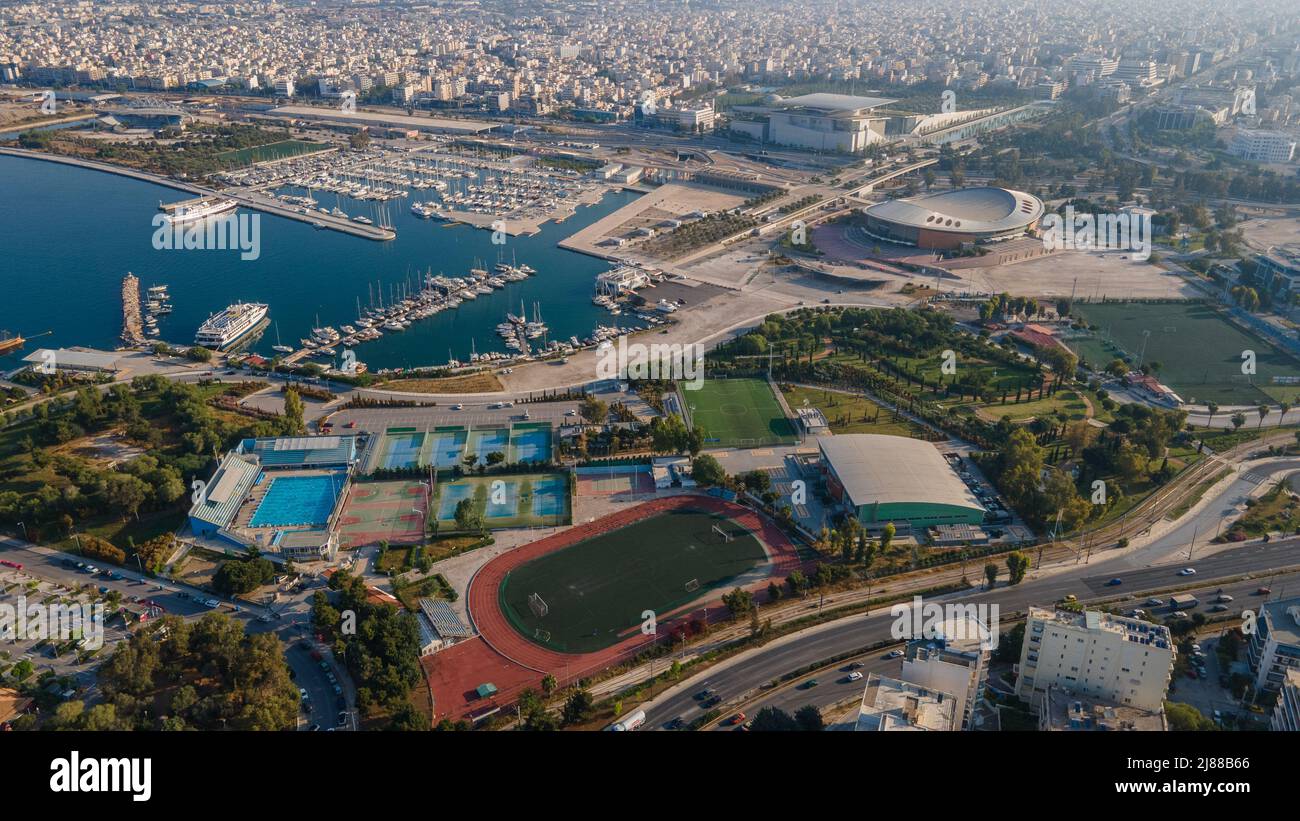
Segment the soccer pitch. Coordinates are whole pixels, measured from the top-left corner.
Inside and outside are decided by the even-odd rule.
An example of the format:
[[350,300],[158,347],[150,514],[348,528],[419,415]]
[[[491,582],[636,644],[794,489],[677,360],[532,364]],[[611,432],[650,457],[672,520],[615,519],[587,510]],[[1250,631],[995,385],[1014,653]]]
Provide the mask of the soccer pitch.
[[[1249,405],[1286,398],[1284,394],[1296,389],[1272,384],[1273,376],[1300,376],[1300,363],[1261,338],[1238,328],[1209,306],[1197,303],[1101,303],[1075,305],[1075,311],[1098,329],[1091,337],[1068,340],[1070,346],[1094,367],[1101,368],[1114,359],[1130,356],[1134,367],[1145,343],[1144,361],[1161,363],[1156,376],[1189,403],[1214,401],[1222,405]],[[1242,374],[1243,350],[1255,352],[1256,372],[1253,376]]]
[[760,378],[731,378],[727,379],[706,379],[699,390],[682,390],[683,398],[690,410],[693,424],[704,429],[707,446],[718,447],[738,447],[797,443],[797,437],[792,422],[785,417],[768,383]]
[[[498,593],[502,609],[515,629],[528,639],[564,654],[592,652],[614,645],[638,629],[646,609],[662,618],[767,560],[765,550],[757,538],[739,524],[723,516],[688,507],[656,515],[539,557],[511,571],[502,582]],[[529,600],[535,593],[546,605],[546,614],[541,616]],[[727,542],[713,528],[716,524],[733,538]]]

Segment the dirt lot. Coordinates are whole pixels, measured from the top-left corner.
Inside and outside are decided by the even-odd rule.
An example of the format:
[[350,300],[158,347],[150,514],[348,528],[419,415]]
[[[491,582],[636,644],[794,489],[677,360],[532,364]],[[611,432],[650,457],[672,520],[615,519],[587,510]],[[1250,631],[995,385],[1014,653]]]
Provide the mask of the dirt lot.
[[1131,299],[1164,298],[1190,298],[1198,295],[1180,277],[1148,262],[1122,258],[1131,254],[1118,252],[1077,252],[1062,253],[995,268],[976,268],[954,271],[957,280],[945,282],[945,287],[954,290],[1014,294],[1018,296],[1055,298],[1075,293],[1077,297],[1099,300],[1103,297]]
[[494,373],[487,371],[471,374],[434,379],[400,379],[390,380],[370,386],[374,388],[386,388],[405,392],[442,394],[455,393],[484,393],[503,391],[502,383]]

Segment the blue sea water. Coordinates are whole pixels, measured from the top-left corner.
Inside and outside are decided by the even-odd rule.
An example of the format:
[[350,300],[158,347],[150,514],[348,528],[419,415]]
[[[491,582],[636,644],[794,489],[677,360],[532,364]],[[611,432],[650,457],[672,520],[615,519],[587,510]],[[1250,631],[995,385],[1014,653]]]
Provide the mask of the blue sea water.
[[[635,193],[614,192],[562,223],[547,223],[536,236],[508,238],[506,246],[492,245],[490,231],[419,219],[409,212],[410,199],[391,200],[387,205],[398,238],[380,243],[262,213],[259,259],[242,261],[238,250],[156,250],[152,243],[158,204],[187,198],[183,192],[98,171],[15,157],[0,157],[0,328],[25,335],[52,330],[26,347],[86,346],[113,348],[121,331],[120,279],[129,271],[139,276],[142,290],[154,284],[169,284],[175,312],[160,319],[161,340],[190,345],[196,328],[211,314],[239,300],[269,303],[272,323],[253,349],[270,357],[278,329],[283,344],[296,346],[318,322],[337,327],[355,320],[357,299],[366,306],[373,291],[384,290],[384,301],[406,281],[414,286],[425,271],[463,277],[477,260],[490,269],[499,256],[538,269],[535,276],[437,315],[357,348],[357,357],[373,368],[443,364],[451,357],[467,361],[472,345],[479,351],[506,351],[494,329],[507,312],[519,313],[521,302],[531,317],[536,302],[554,340],[589,336],[596,324],[615,325],[620,319],[591,304],[595,276],[610,267],[605,261],[555,247],[557,242],[635,199]],[[351,215],[370,215],[374,205],[344,198],[337,203]],[[0,369],[13,367],[22,353],[0,358]],[[321,206],[335,207],[334,194],[317,194]]]

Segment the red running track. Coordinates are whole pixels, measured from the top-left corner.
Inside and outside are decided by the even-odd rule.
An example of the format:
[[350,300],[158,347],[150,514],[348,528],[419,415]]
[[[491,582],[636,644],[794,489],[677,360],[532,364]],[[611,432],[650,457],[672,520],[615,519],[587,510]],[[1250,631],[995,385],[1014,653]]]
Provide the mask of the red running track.
[[[754,590],[766,587],[772,576],[783,577],[799,567],[800,561],[791,540],[772,521],[747,508],[712,496],[684,494],[651,501],[517,548],[495,558],[482,567],[472,580],[468,592],[468,610],[480,635],[492,649],[514,662],[538,673],[555,675],[562,686],[611,666],[645,648],[648,640],[638,633],[615,645],[596,652],[580,654],[561,653],[533,643],[514,628],[501,608],[498,590],[509,571],[539,557],[663,512],[689,507],[725,515],[757,535],[769,552],[768,576],[749,587]],[[689,620],[691,613],[709,601],[698,601],[678,612],[677,620]],[[672,619],[660,621],[660,635],[669,635],[674,625]],[[721,607],[712,609],[714,617],[722,617]],[[723,591],[715,591],[719,600]]]

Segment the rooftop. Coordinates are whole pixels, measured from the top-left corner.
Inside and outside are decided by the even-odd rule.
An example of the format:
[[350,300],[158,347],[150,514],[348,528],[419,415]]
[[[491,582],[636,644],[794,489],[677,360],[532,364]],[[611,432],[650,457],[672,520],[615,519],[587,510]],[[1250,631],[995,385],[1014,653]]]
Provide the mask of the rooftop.
[[[1143,644],[1150,644],[1163,649],[1171,647],[1170,633],[1167,627],[1138,619],[1115,615],[1101,611],[1089,610],[1078,612],[1067,610],[1030,607],[1030,618],[1089,631],[1104,631],[1122,634],[1127,640]],[[1295,602],[1300,604],[1300,598]]]
[[781,108],[802,108],[817,109],[832,113],[848,114],[872,109],[895,102],[894,99],[820,92],[780,99],[774,106]]
[[939,231],[955,231],[965,233],[974,233],[1011,230],[1026,227],[1044,214],[1044,205],[1037,197],[1024,192],[986,186],[961,189],[911,198],[888,200],[871,206],[865,210],[871,216],[900,224]]
[[1047,691],[1042,707],[1047,720],[1046,729],[1050,731],[1163,731],[1167,729],[1162,712],[1152,712],[1129,706],[1118,705],[1108,701],[1077,695],[1052,685]]
[[818,445],[853,505],[860,506],[875,503],[926,503],[957,506],[983,511],[983,507],[971,491],[953,471],[938,450],[928,442],[905,437],[870,434],[849,434],[818,438]]
[[1300,596],[1266,603],[1261,606],[1261,617],[1267,619],[1268,635],[1279,643],[1292,645],[1300,647]]
[[914,684],[871,673],[868,677],[855,730],[860,732],[877,731],[950,731],[960,728],[960,719],[956,714],[957,700],[949,694],[924,688]]

